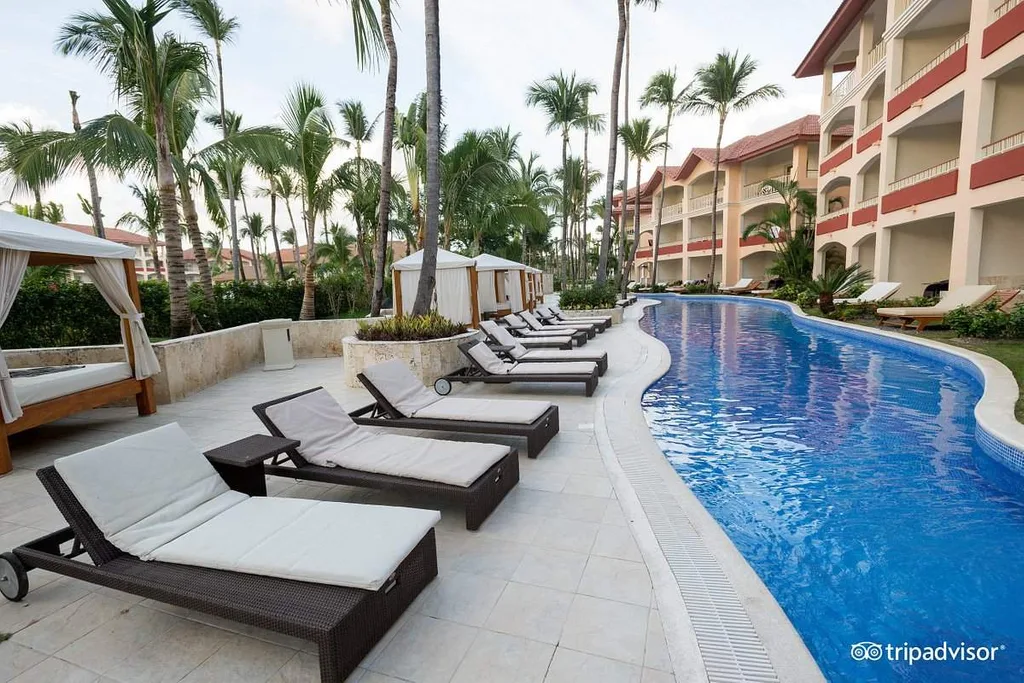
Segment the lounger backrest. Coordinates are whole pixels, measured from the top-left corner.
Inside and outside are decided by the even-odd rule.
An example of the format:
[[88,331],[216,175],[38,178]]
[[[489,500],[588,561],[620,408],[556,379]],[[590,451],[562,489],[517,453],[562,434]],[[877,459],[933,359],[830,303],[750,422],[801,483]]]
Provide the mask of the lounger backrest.
[[422,383],[401,360],[393,359],[364,369],[362,375],[367,378],[396,410],[405,416],[413,416],[416,412],[441,399],[438,395],[428,390]]
[[742,278],[735,283],[730,289],[741,289],[749,287],[753,282],[753,278]]
[[510,347],[510,355],[516,359],[521,358],[527,354],[528,350],[514,337],[506,330],[492,321],[482,321],[480,324],[481,329],[490,337],[500,345]]
[[865,291],[857,298],[859,302],[868,303],[882,301],[891,296],[900,288],[901,283],[885,282],[879,282],[874,284]]
[[531,312],[527,311],[523,311],[519,314],[525,322],[534,330],[543,330],[544,327]]
[[972,286],[963,286],[951,291],[937,304],[935,308],[947,311],[951,311],[962,306],[974,306],[984,301],[992,295],[995,291],[996,287],[992,285],[976,285]]
[[249,497],[231,490],[198,448],[177,423],[173,423],[56,460],[54,466],[73,494],[107,539],[124,552],[146,559],[151,552],[245,500]]
[[323,387],[314,391],[297,395],[266,407],[265,414],[282,436],[300,441],[300,445],[296,450],[304,460],[319,466],[333,466],[331,455],[367,437],[369,433],[356,425],[338,402]]
[[512,365],[504,363],[493,351],[484,344],[478,342],[470,346],[465,347],[465,353],[474,363],[479,368],[485,372],[495,375],[502,375],[507,374]]
[[555,320],[557,319],[553,312],[542,306],[536,306],[535,311],[536,316],[543,320]]
[[108,541],[75,497],[53,465],[37,470],[37,476],[79,541],[95,565],[100,566],[125,554]]
[[560,308],[560,306],[556,304],[546,304],[549,310],[550,310],[557,315],[561,316],[563,312]]
[[511,328],[520,330],[525,329],[529,326],[527,324],[524,320],[513,314],[509,314],[502,318]]

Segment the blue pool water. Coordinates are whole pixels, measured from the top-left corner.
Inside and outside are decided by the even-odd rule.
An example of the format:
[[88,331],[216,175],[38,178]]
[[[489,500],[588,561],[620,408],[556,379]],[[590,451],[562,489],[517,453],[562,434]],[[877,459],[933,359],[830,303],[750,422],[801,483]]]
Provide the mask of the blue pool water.
[[[753,303],[666,297],[661,305],[647,310],[641,327],[667,344],[673,357],[670,370],[647,391],[642,404],[653,433],[670,462],[770,589],[830,681],[1024,681],[1024,479],[988,457],[976,443],[973,409],[982,391],[977,381],[961,371],[906,351],[878,347],[816,326],[795,326],[787,310]],[[884,645],[939,646],[994,646],[994,660],[929,662],[854,661],[850,646],[865,641]]]

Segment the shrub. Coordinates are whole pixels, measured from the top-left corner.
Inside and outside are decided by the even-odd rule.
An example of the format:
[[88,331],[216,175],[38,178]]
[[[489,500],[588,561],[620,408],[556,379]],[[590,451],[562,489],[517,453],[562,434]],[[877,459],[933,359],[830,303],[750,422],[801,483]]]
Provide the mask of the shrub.
[[454,322],[433,312],[423,316],[408,316],[387,318],[371,323],[362,322],[356,335],[358,339],[365,341],[424,341],[450,337],[467,332],[466,325]]
[[[810,290],[802,290],[796,296],[795,303],[802,308],[809,308],[814,306],[818,301],[818,295]],[[822,312],[828,312],[827,310]]]
[[990,303],[978,308],[960,307],[946,316],[944,322],[959,336],[965,336],[983,338],[995,338],[1005,336],[1010,326],[1010,316],[999,311],[997,303]]
[[663,284],[654,284],[650,289],[650,293],[665,293],[667,290],[667,286]]
[[1024,304],[1019,304],[1011,310],[1008,316],[1006,332],[1006,336],[1017,339],[1024,339]]
[[560,307],[567,310],[584,310],[613,308],[618,298],[618,293],[613,285],[607,283],[603,285],[596,284],[575,286],[562,290],[560,297]]
[[774,298],[786,301],[795,301],[802,290],[794,284],[787,284],[775,290],[774,294]]

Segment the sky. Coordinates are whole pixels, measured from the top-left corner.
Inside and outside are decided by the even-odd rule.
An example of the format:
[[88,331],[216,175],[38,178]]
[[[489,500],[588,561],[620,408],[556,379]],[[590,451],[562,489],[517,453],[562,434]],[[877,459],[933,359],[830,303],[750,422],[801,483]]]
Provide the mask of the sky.
[[[608,113],[617,21],[614,0],[441,0],[442,87],[450,141],[465,130],[507,126],[521,134],[521,151],[536,151],[549,170],[561,163],[558,134],[547,135],[545,115],[523,103],[528,85],[561,70],[594,80],[600,89],[591,106],[596,113]],[[655,71],[676,68],[683,83],[722,48],[750,54],[760,63],[753,84],[775,83],[785,88],[785,97],[730,116],[722,144],[820,110],[820,78],[797,80],[791,76],[841,0],[784,0],[770,4],[757,0],[664,0],[657,13],[642,7],[633,9],[630,116],[638,115],[637,95]],[[383,108],[385,70],[359,71],[354,58],[350,19],[344,0],[220,0],[226,12],[237,17],[241,25],[236,41],[224,50],[227,107],[243,114],[243,126],[276,124],[285,94],[300,80],[316,85],[331,101],[358,99],[373,116]],[[102,9],[101,0],[0,0],[0,123],[30,119],[37,128],[71,129],[68,90],[77,90],[83,122],[118,109],[110,82],[84,59],[57,55],[53,45],[60,25],[74,12]],[[423,7],[417,0],[402,0],[394,7],[399,58],[398,107],[403,110],[425,86]],[[680,164],[691,147],[714,146],[716,120],[686,115],[673,120],[669,165]],[[100,175],[105,225],[112,226],[123,213],[138,210],[127,186],[136,179]],[[85,175],[66,178],[46,192],[44,200],[62,203],[69,222],[90,224],[75,195],[89,195]],[[592,167],[607,169],[607,136],[594,135],[589,143]],[[168,28],[198,40],[198,34],[182,20],[167,21]],[[248,210],[269,216],[269,200],[252,197]],[[380,158],[380,134],[363,152]],[[582,137],[575,135],[571,153],[582,154]],[[0,201],[8,198],[12,188],[0,181]],[[644,111],[639,113],[663,122],[663,111]],[[213,141],[216,132],[204,129],[201,141]],[[401,155],[395,155],[396,174],[403,175]],[[261,182],[253,175],[245,182],[254,189]],[[351,223],[340,211],[332,219]],[[352,152],[338,152],[338,164]],[[642,169],[645,177],[653,170],[654,163]],[[29,196],[16,196],[13,200],[28,203]],[[203,231],[213,227],[201,216]]]

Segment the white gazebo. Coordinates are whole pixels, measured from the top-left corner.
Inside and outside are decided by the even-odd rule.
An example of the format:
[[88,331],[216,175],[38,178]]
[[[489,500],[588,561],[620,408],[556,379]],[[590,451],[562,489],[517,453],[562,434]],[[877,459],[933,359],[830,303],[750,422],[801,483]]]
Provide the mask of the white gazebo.
[[7,436],[82,411],[134,396],[140,416],[157,412],[151,377],[161,370],[143,323],[133,248],[9,212],[0,211],[0,327],[14,306],[27,266],[73,265],[82,267],[122,323],[121,330],[126,352],[126,362],[41,368],[15,372],[20,376],[14,379],[0,350],[0,474],[10,471],[12,465]]
[[[476,326],[480,319],[480,311],[477,299],[477,270],[473,259],[438,248],[437,255],[435,290],[431,307],[444,317],[456,322]],[[424,252],[420,250],[392,264],[395,315],[400,317],[411,313],[416,298]]]
[[543,302],[543,271],[533,267],[527,266],[526,270],[526,274],[528,282],[529,306],[532,310],[538,304]]
[[478,276],[478,300],[481,314],[490,313],[499,316],[521,311],[528,307],[526,266],[513,261],[489,254],[482,254],[475,259]]

